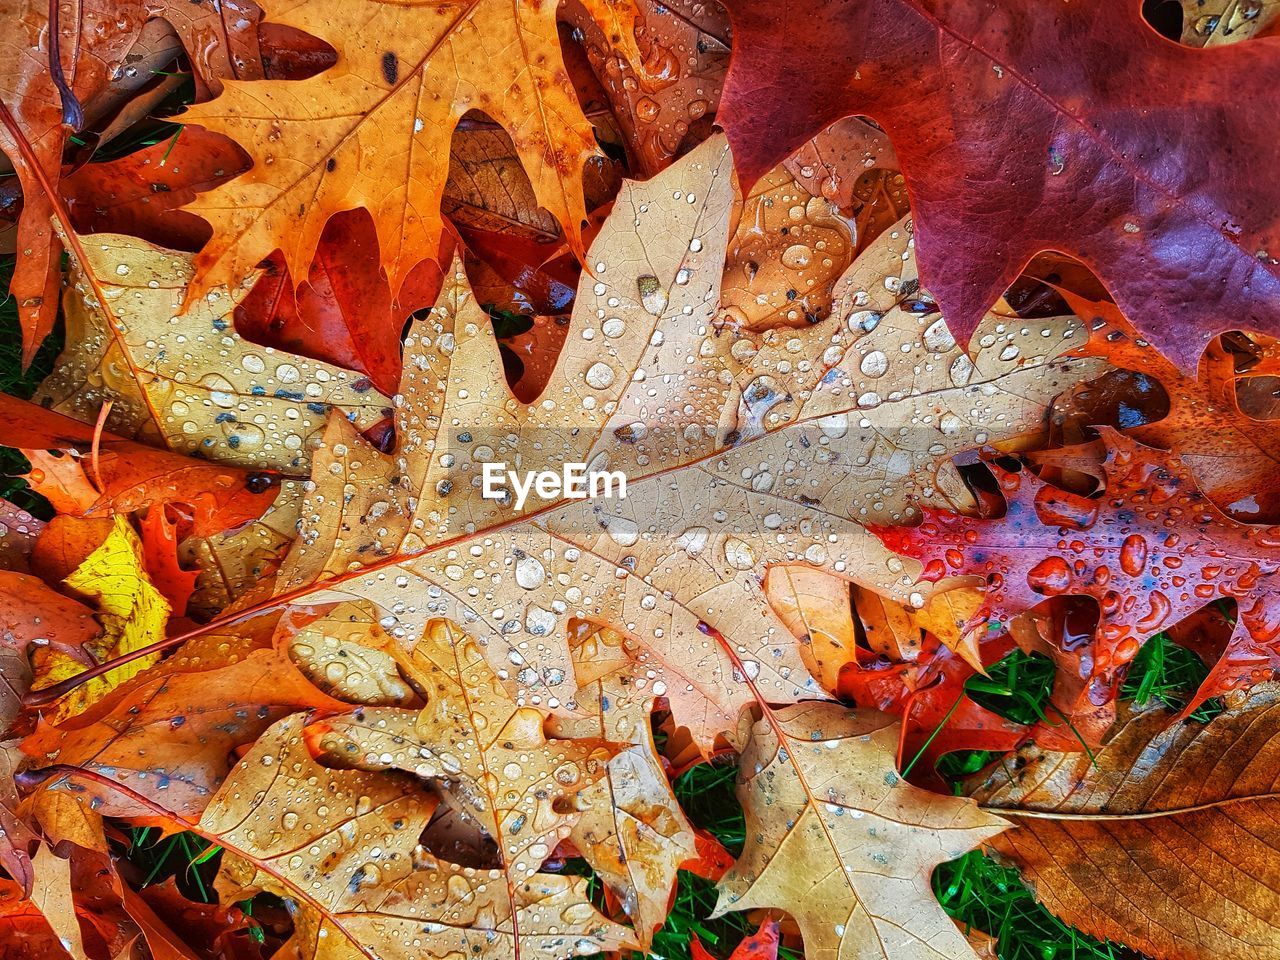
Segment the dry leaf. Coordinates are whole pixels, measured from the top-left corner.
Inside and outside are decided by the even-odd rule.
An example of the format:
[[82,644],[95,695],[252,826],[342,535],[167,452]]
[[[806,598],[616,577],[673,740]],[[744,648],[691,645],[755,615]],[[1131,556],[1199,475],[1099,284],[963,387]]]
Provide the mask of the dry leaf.
[[42,383],[37,400],[86,423],[94,423],[103,404],[113,403],[106,426],[117,433],[176,452],[210,458],[228,465],[306,474],[310,451],[332,406],[350,415],[361,429],[379,420],[389,403],[359,375],[328,364],[280,353],[245,341],[235,331],[231,312],[247,291],[250,280],[210,292],[184,312],[180,307],[192,274],[191,256],[124,236],[101,234],[82,239],[87,261],[74,264],[74,286],[66,293],[67,345],[52,374]]

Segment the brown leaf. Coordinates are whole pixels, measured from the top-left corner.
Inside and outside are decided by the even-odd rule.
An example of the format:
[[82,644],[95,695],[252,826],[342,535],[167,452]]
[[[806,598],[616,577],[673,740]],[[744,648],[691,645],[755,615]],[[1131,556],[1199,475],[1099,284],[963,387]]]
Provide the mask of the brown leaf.
[[[124,685],[80,715],[55,726],[44,722],[22,744],[36,769],[55,764],[85,769],[115,780],[163,805],[177,816],[192,816],[202,811],[229,771],[235,748],[251,743],[277,719],[301,709],[340,711],[349,707],[317,691],[299,672],[285,653],[267,647],[245,626],[239,636],[210,634],[185,645],[177,654]],[[145,817],[151,813],[123,795],[100,784],[73,777],[50,779],[36,794],[42,822],[50,816],[51,805],[64,807],[68,798],[96,814]]]
[[802,327],[820,322],[830,315],[833,287],[854,258],[854,238],[850,225],[828,199],[810,194],[785,167],[778,167],[761,178],[743,200],[736,230],[730,240],[721,295],[723,322],[759,332],[773,327]]
[[[513,810],[486,805],[480,813],[492,823],[500,816],[513,845],[500,847],[523,869],[475,870],[437,859],[416,846],[437,801],[414,777],[323,767],[310,758],[303,739],[303,716],[294,715],[269,730],[238,765],[202,817],[200,828],[227,848],[219,887],[238,898],[251,889],[267,889],[297,902],[293,948],[300,956],[408,958],[449,956],[485,942],[486,956],[560,958],[574,951],[618,949],[630,942],[626,932],[596,913],[586,898],[586,880],[538,873],[539,851],[549,855],[548,831],[555,836],[566,816],[554,813],[551,797],[563,795],[557,780],[547,777],[542,800],[524,792]],[[479,742],[444,740],[441,757],[456,763],[483,763]],[[319,845],[320,856],[298,852]]]
[[764,717],[754,723],[745,716],[734,741],[742,753],[738,791],[747,819],[747,845],[733,869],[722,879],[716,913],[765,907],[785,910],[799,923],[808,956],[925,958],[969,956],[970,946],[934,898],[929,880],[935,866],[1002,832],[1008,823],[964,799],[942,796],[907,784],[895,771],[898,727],[890,718],[868,711],[851,711],[836,704],[801,704],[777,711],[764,707]]
[[580,793],[576,801],[583,812],[568,839],[616,895],[635,926],[637,939],[644,950],[650,948],[653,932],[665,922],[675,889],[678,869],[700,857],[694,828],[680,808],[655,748],[649,714],[655,697],[649,684],[634,679],[625,639],[615,631],[583,622],[570,627],[575,670],[580,686],[576,703],[588,716],[580,721],[552,723],[557,734],[590,737],[631,745],[609,760],[605,777]]
[[22,572],[29,572],[30,556],[45,526],[44,522],[38,519],[25,510],[6,500],[0,499],[0,569]]
[[1277,753],[1280,749],[1280,686],[1269,684],[1257,688],[1246,703],[1205,723],[1168,724],[1171,716],[1161,709],[1135,714],[1118,728],[1092,764],[1086,755],[1056,753],[1026,746],[971,793],[985,807],[1010,817],[1018,826],[990,844],[1020,867],[1042,901],[1060,918],[1098,937],[1115,940],[1150,955],[1178,960],[1257,957],[1269,953],[1280,940],[1280,840],[1274,827],[1280,811]]
[[[647,184],[628,184],[594,244],[558,366],[537,404],[522,405],[508,392],[490,326],[455,266],[437,309],[408,332],[393,454],[376,452],[343,420],[335,417],[314,465],[315,489],[305,498],[301,534],[274,588],[293,603],[357,595],[381,607],[391,634],[414,637],[432,616],[450,616],[475,638],[515,691],[557,709],[568,703],[576,686],[564,629],[572,617],[610,625],[636,643],[635,675],[647,677],[706,750],[750,697],[726,653],[708,639],[707,626],[729,638],[777,702],[816,694],[786,629],[766,603],[759,577],[773,564],[804,562],[909,600],[911,575],[872,541],[860,523],[878,516],[895,523],[913,516],[921,501],[944,501],[972,510],[972,498],[951,460],[955,453],[988,442],[1015,449],[1043,438],[1046,403],[1061,390],[1100,367],[1096,362],[1054,360],[1082,336],[1070,320],[1008,325],[993,316],[990,345],[971,360],[950,338],[941,318],[920,315],[899,298],[916,290],[908,226],[890,232],[841,282],[839,322],[756,335],[715,330],[713,320],[731,205],[729,158],[722,139],[712,139]],[[562,471],[564,463],[603,464],[628,476],[627,498],[585,503],[561,497],[517,503],[506,483],[497,498],[483,497],[481,463],[515,462],[521,470]],[[431,611],[418,599],[424,590],[438,601]]]

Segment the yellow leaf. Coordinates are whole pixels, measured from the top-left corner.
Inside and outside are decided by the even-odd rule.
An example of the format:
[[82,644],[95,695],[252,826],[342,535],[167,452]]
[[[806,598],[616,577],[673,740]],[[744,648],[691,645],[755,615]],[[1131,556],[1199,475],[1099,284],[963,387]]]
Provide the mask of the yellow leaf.
[[[149,580],[143,563],[141,542],[125,517],[116,517],[114,527],[106,539],[64,582],[67,587],[94,601],[103,627],[102,636],[85,646],[99,662],[142,648],[163,638],[171,607]],[[84,683],[59,701],[48,719],[54,724],[81,713],[121,684],[156,662],[158,654],[140,658]],[[33,689],[39,689],[80,673],[85,667],[67,655],[54,651],[41,663]]]

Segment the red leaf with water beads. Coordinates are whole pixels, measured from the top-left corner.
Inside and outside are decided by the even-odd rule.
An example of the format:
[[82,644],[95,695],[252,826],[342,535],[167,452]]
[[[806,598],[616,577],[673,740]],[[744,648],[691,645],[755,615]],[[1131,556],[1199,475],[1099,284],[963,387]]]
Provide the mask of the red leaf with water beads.
[[1114,699],[1125,673],[1144,641],[1221,597],[1237,601],[1241,625],[1188,709],[1223,691],[1267,679],[1280,663],[1280,596],[1280,528],[1242,524],[1227,517],[1199,490],[1191,474],[1176,456],[1144,446],[1110,428],[1099,428],[1108,455],[1101,466],[1105,485],[1101,495],[1091,498],[1060,490],[1023,471],[1014,473],[991,463],[1007,502],[1007,514],[999,520],[973,518],[930,509],[918,527],[876,527],[872,529],[890,549],[925,562],[922,579],[933,581],[956,575],[980,575],[986,582],[984,605],[976,616],[1004,623],[1034,608],[1049,597],[1090,596],[1099,604],[1099,626],[1091,644],[1092,670],[1080,696],[1095,707]]
[[733,53],[718,120],[729,135],[745,187],[834,121],[852,115],[870,116],[887,132],[896,150],[911,196],[922,285],[934,294],[958,339],[966,343],[982,317],[1037,252],[1054,249],[1080,258],[1097,272],[1122,308],[1147,338],[1188,371],[1209,341],[1222,330],[1245,327],[1280,333],[1280,179],[1267,173],[1280,164],[1280,143],[1270,125],[1280,76],[1280,46],[1264,40],[1194,51],[1165,40],[1142,20],[1140,0],[1045,5],[1037,0],[860,0],[726,0],[733,28]]

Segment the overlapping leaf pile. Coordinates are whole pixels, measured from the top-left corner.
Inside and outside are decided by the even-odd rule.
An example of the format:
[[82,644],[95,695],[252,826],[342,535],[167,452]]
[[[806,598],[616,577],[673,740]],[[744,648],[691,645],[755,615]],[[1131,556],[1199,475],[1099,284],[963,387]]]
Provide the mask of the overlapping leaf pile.
[[[1274,715],[1280,655],[1280,491],[1275,480],[1280,272],[1274,116],[1280,52],[1268,3],[1191,3],[1170,40],[1143,19],[1137,3],[841,2],[588,0],[402,4],[349,0],[188,5],[8,1],[0,121],[22,366],[60,356],[0,400],[4,441],[30,464],[0,511],[0,935],[5,956],[205,958],[535,958],[733,947],[692,938],[677,908],[687,872],[717,883],[716,918],[743,911],[741,956],[948,958],[1024,949],[953,922],[930,888],[937,866],[984,846],[1016,864],[1050,910],[1084,932],[1160,958],[1280,957]],[[744,829],[731,852],[677,794],[680,774],[736,755]],[[568,463],[626,476],[626,494],[519,493],[524,474],[560,474]],[[1018,662],[1048,663],[1054,680],[1019,713],[982,694]],[[1177,644],[1203,675],[1150,706],[1153,651]],[[188,852],[174,880],[140,867],[155,842]]]

